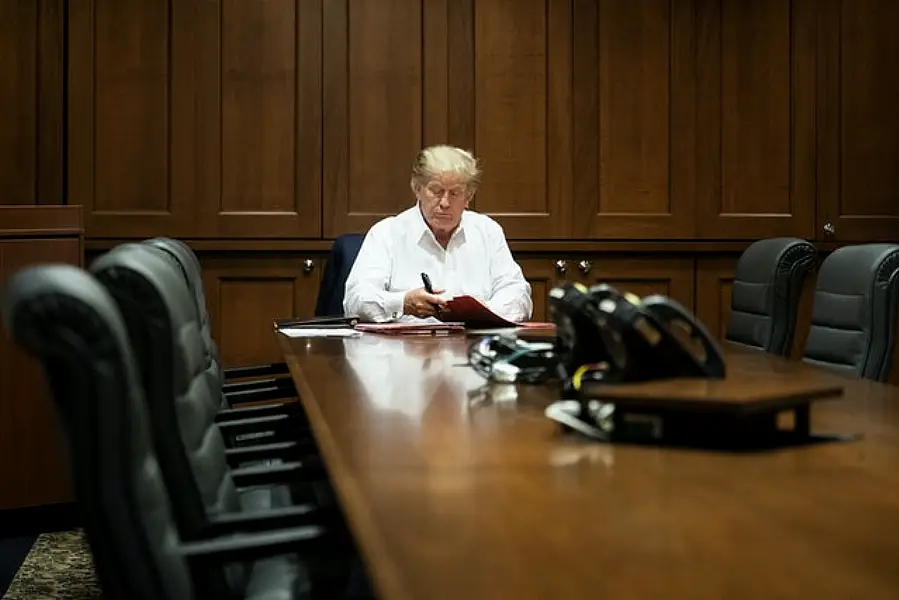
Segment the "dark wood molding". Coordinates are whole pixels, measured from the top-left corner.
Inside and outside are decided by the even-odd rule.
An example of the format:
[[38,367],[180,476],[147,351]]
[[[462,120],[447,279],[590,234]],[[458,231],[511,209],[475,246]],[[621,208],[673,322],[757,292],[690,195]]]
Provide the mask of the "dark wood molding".
[[82,207],[74,205],[12,205],[10,206],[0,206],[0,237],[5,238],[21,237],[76,236],[82,235],[84,230],[83,221]]
[[[571,240],[557,241],[543,240],[509,240],[511,251],[518,253],[554,254],[561,253],[623,253],[628,254],[651,253],[686,253],[693,254],[742,253],[753,241],[693,241]],[[323,239],[275,240],[269,239],[185,239],[196,252],[257,252],[328,253],[334,240]],[[85,241],[87,251],[104,251],[121,244],[137,241],[133,239],[92,238]],[[846,244],[829,242],[816,244],[820,251],[829,251]]]

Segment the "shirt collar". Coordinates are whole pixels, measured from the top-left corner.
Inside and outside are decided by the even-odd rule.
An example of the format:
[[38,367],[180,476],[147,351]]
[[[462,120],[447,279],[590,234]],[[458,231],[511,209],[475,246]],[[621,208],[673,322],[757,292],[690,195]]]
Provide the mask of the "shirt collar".
[[[414,227],[413,234],[416,240],[421,241],[422,238],[427,237],[436,243],[436,238],[422,215],[420,205],[417,203],[412,209]],[[459,224],[451,236],[450,242],[457,241],[464,241],[464,229],[467,218],[468,211],[464,210]]]

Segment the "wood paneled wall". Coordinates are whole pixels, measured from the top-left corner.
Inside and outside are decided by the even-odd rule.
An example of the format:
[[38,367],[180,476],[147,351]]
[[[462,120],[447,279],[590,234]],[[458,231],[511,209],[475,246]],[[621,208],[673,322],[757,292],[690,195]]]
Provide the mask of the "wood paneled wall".
[[266,340],[246,333],[275,315],[309,312],[330,237],[360,230],[412,203],[408,180],[412,157],[425,144],[447,142],[472,148],[486,169],[475,208],[499,219],[533,285],[540,318],[547,288],[561,278],[608,279],[639,292],[666,291],[694,308],[717,332],[724,321],[728,278],[739,250],[751,240],[778,235],[804,236],[827,245],[899,238],[899,85],[892,69],[899,50],[899,3],[891,0],[112,0],[6,0],[0,9],[0,73],[0,105],[14,125],[0,134],[0,178],[17,202],[67,202],[84,205],[88,245],[97,252],[123,240],[166,234],[192,240],[207,267],[209,298],[228,362],[272,359],[278,351]]
[[[73,500],[67,459],[61,448],[65,444],[58,434],[56,413],[40,362],[9,340],[9,329],[0,321],[0,482],[0,523],[4,523],[3,536],[22,525],[17,518],[10,528],[4,521],[4,510],[53,504],[60,505]],[[16,205],[0,206],[0,290],[8,277],[20,270],[37,264],[50,263],[82,266],[83,256],[82,212],[75,206],[48,205],[36,206],[24,202]]]
[[64,63],[65,41],[64,2],[60,0],[6,0],[0,3],[0,116],[0,205],[59,204],[64,200],[64,96],[65,76]]

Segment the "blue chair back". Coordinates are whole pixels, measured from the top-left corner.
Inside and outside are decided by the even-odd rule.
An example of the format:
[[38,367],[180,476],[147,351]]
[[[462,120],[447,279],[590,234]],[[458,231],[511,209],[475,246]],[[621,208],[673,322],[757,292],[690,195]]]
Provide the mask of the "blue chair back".
[[346,281],[360,250],[365,234],[344,234],[335,239],[323,273],[315,311],[315,317],[328,317],[343,316],[343,304]]

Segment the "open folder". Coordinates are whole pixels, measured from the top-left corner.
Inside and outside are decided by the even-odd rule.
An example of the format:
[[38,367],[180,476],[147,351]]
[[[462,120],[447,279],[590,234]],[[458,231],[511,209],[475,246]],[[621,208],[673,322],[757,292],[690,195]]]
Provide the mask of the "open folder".
[[518,323],[507,319],[495,313],[483,303],[471,296],[457,296],[447,302],[447,310],[440,315],[441,320],[464,323],[467,328],[494,328],[509,327],[535,329],[555,329],[554,323],[526,322]]
[[465,331],[465,327],[464,323],[458,322],[439,322],[435,320],[428,319],[421,322],[364,323],[359,323],[354,327],[358,331],[376,333],[391,335],[447,335],[451,333],[460,333]]

